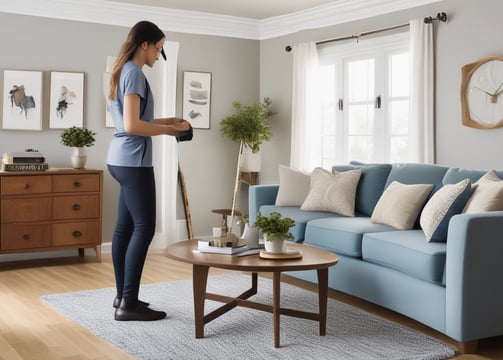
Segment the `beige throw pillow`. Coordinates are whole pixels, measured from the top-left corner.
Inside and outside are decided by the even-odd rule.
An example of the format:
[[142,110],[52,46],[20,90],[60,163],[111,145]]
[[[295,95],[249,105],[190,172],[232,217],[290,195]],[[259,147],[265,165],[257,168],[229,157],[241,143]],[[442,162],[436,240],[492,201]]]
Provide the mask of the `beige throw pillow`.
[[298,170],[292,169],[286,166],[279,164],[279,187],[275,205],[278,206],[301,206],[309,193],[310,187],[311,175]]
[[346,216],[354,216],[356,190],[361,174],[361,169],[357,169],[349,171],[332,173],[322,168],[316,168],[311,175],[311,181],[309,193],[300,210],[313,211],[323,211],[332,212]]
[[385,224],[401,230],[408,230],[412,229],[417,218],[428,196],[433,188],[433,184],[418,184],[408,185],[393,181],[384,192],[381,196],[371,216],[371,222]]
[[463,210],[463,213],[473,213],[489,211],[499,211],[503,210],[503,180],[497,176],[494,170],[490,170],[475,183],[476,187]]

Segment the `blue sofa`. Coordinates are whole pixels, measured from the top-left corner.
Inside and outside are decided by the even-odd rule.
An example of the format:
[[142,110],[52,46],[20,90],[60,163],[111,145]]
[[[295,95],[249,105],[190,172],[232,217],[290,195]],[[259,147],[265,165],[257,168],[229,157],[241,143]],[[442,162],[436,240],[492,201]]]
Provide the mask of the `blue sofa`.
[[[345,217],[332,213],[300,210],[298,206],[274,206],[279,185],[256,185],[249,188],[249,221],[253,224],[258,211],[266,215],[275,211],[296,220],[296,226],[291,229],[296,241],[328,250],[337,254],[339,258],[338,264],[329,270],[329,287],[386,307],[416,320],[444,334],[457,341],[460,352],[465,353],[476,352],[478,339],[503,335],[503,282],[500,278],[503,273],[503,211],[494,211],[454,215],[448,222],[447,242],[427,242],[418,221],[413,230],[399,230],[387,225],[372,223],[370,219],[373,210],[383,192],[391,182],[396,181],[405,184],[435,184],[430,196],[445,184],[453,184],[467,178],[473,183],[487,172],[427,164],[351,164],[333,167],[337,172],[360,168],[362,172],[358,184],[355,202],[356,217]],[[312,282],[317,280],[316,271],[290,272],[289,275]],[[498,177],[503,178],[503,172],[497,171]]]

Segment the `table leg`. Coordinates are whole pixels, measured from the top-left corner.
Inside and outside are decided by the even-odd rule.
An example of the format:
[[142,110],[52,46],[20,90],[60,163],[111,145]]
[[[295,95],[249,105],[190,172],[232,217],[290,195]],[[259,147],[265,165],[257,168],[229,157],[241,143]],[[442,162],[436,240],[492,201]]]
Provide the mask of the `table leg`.
[[204,338],[204,309],[206,293],[207,280],[208,276],[209,268],[208,266],[197,265],[193,264],[193,288],[194,306],[195,328],[195,338]]
[[280,345],[280,294],[281,272],[274,272],[273,275],[273,317],[274,339],[274,347],[279,349]]
[[320,336],[325,336],[326,334],[327,309],[328,288],[328,268],[323,269],[317,269],[318,285],[319,309],[319,316]]

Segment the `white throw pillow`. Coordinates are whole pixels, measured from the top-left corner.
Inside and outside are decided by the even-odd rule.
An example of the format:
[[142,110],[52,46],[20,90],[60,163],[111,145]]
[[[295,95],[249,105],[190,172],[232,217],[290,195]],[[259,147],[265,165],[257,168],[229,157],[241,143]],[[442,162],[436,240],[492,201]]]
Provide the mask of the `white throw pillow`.
[[433,188],[433,184],[418,184],[408,185],[393,181],[383,193],[376,205],[371,217],[371,222],[385,224],[401,230],[408,230],[412,229],[417,218],[428,196]]
[[316,168],[311,175],[311,183],[309,193],[300,210],[313,211],[323,211],[332,212],[346,216],[354,216],[356,191],[361,174],[361,169],[357,169],[349,171],[332,173],[322,168]]
[[309,193],[310,187],[311,175],[298,170],[292,169],[286,166],[279,164],[279,187],[275,205],[278,206],[301,206]]
[[489,211],[499,211],[503,210],[503,180],[497,176],[494,170],[490,170],[475,183],[476,187],[463,210],[463,213],[473,213]]
[[449,184],[445,185],[434,194],[433,194],[424,207],[420,217],[420,224],[422,229],[425,234],[427,242],[443,242],[447,240],[448,225],[451,217],[457,214],[461,213],[472,191],[469,179],[466,179],[455,184]]

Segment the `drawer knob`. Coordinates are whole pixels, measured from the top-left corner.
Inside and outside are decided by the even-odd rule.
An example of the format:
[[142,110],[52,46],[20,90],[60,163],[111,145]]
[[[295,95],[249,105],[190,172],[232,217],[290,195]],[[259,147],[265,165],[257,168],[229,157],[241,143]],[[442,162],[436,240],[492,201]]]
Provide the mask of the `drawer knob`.
[[82,234],[80,231],[76,230],[77,231],[73,231],[72,235],[75,237],[79,237],[83,235]]
[[29,234],[25,234],[22,236],[23,240],[30,240],[30,235]]
[[75,211],[79,211],[80,209],[80,205],[78,204],[74,204],[72,207],[73,210]]
[[25,184],[24,186],[24,190],[26,190],[30,189],[30,184]]
[[78,187],[82,186],[81,185],[79,181],[75,181],[73,184],[73,186],[78,188]]

